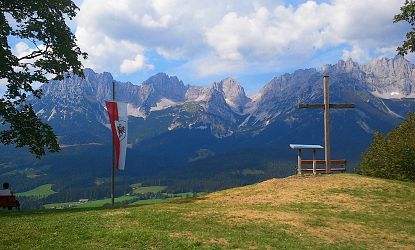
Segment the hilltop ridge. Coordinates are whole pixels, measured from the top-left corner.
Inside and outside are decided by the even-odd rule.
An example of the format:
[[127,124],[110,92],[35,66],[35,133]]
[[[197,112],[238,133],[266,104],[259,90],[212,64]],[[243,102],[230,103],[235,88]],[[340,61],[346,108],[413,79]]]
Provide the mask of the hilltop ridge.
[[294,176],[282,179],[271,179],[257,184],[221,191],[197,198],[180,200],[169,203],[130,207],[99,209],[79,209],[60,211],[48,211],[5,213],[0,213],[0,222],[3,226],[4,232],[0,240],[0,245],[6,249],[27,248],[86,248],[90,249],[115,248],[133,249],[140,248],[162,249],[227,248],[250,249],[255,248],[282,249],[347,249],[412,248],[415,244],[415,205],[413,201],[415,194],[415,183],[385,180],[347,174],[308,177]]

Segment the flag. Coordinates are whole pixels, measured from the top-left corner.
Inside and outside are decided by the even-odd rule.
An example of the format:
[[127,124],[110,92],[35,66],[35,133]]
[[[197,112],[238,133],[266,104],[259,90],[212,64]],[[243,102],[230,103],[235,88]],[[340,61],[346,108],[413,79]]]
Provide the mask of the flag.
[[127,145],[127,124],[128,120],[127,111],[127,104],[125,103],[113,101],[106,101],[106,106],[109,116],[112,131],[113,143],[115,148],[116,158],[116,169],[120,170],[124,170],[125,164],[126,153]]

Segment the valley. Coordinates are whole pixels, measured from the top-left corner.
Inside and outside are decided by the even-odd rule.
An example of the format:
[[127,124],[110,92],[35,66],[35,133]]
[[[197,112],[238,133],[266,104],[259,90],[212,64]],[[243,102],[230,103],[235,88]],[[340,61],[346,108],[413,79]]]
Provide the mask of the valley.
[[[296,143],[323,144],[323,115],[321,110],[302,110],[298,108],[298,103],[322,103],[322,75],[330,74],[331,101],[339,103],[354,103],[356,108],[352,110],[332,111],[332,157],[348,159],[347,172],[354,172],[358,165],[361,155],[369,143],[375,131],[388,132],[403,120],[409,112],[415,111],[415,66],[401,56],[390,59],[378,59],[366,65],[360,65],[350,60],[316,69],[304,69],[272,78],[255,96],[248,97],[240,83],[230,77],[206,86],[194,86],[185,84],[177,77],[159,73],[138,85],[116,81],[116,100],[128,102],[129,128],[126,171],[117,173],[117,185],[123,184],[119,191],[121,196],[131,191],[129,185],[140,182],[147,186],[161,185],[166,186],[169,193],[208,192],[250,184],[271,178],[288,176],[295,173],[296,152],[290,150],[288,144]],[[74,76],[68,77],[61,81],[52,81],[42,86],[43,96],[41,100],[31,99],[37,114],[52,126],[60,141],[61,151],[37,160],[23,149],[1,146],[0,157],[0,178],[11,182],[15,192],[24,192],[48,183],[59,193],[48,197],[52,203],[68,202],[82,198],[101,199],[109,197],[109,181],[111,162],[111,136],[103,100],[111,99],[111,86],[114,79],[110,73],[96,73],[90,69],[84,69],[85,79]]]

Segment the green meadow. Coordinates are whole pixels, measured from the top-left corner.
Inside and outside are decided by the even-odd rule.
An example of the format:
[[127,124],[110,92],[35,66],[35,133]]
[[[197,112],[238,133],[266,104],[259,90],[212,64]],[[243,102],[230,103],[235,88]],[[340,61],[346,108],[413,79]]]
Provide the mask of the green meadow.
[[3,228],[0,246],[4,249],[386,249],[390,248],[407,249],[415,249],[415,183],[392,181],[347,174],[315,176],[297,176],[281,179],[273,179],[253,185],[226,190],[192,198],[175,199],[164,203],[150,204],[137,204],[123,207],[107,208],[85,208],[62,210],[43,210],[31,212],[5,211],[0,212],[0,222]]
[[41,198],[46,197],[52,194],[56,193],[56,192],[52,190],[52,184],[45,184],[25,192],[18,193],[15,195],[20,196],[26,196],[39,197]]
[[151,193],[155,193],[164,191],[167,187],[165,186],[142,186],[141,183],[137,183],[139,184],[135,184],[131,185],[132,190],[133,188],[132,194],[140,194]]

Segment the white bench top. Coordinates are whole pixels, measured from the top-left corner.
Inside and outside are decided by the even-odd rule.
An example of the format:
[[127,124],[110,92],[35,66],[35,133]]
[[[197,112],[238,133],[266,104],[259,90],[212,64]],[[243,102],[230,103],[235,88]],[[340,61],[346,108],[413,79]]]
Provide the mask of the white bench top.
[[324,149],[324,147],[320,145],[315,145],[299,144],[290,144],[290,148],[293,149]]

